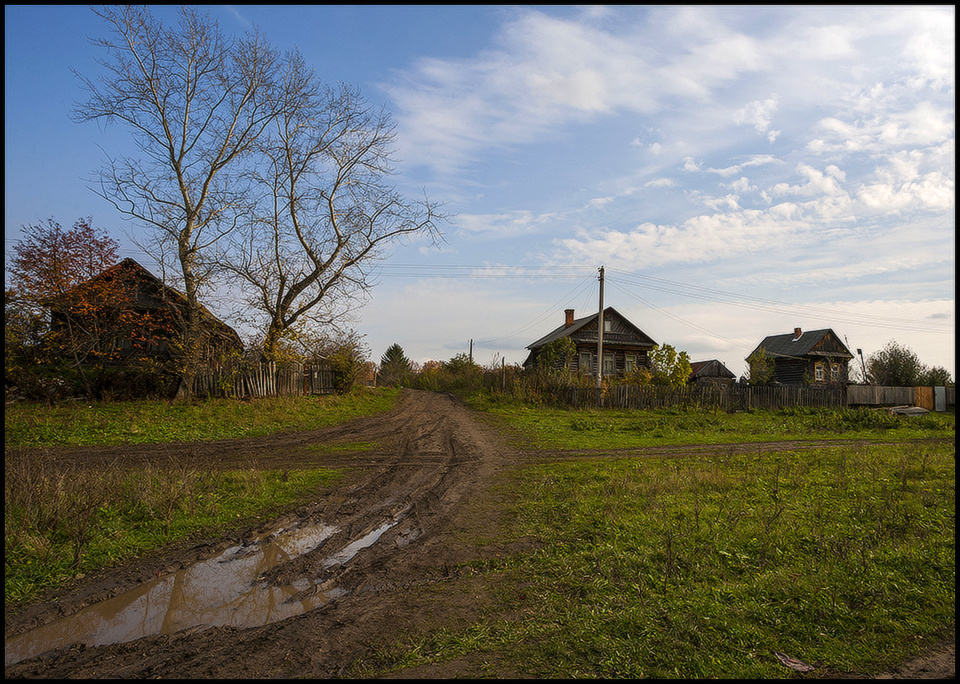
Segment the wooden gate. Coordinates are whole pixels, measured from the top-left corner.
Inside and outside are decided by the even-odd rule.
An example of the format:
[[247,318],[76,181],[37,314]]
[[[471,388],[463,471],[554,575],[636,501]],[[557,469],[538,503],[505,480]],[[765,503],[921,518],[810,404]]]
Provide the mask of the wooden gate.
[[919,387],[915,387],[915,405],[933,412],[934,409],[934,404],[933,387]]

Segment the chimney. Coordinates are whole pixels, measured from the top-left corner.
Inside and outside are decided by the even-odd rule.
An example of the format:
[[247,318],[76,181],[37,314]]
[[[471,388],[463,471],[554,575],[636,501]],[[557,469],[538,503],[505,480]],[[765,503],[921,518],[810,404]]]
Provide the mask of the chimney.
[[801,337],[802,333],[802,329],[798,327],[794,329],[794,340],[795,340]]
[[573,325],[574,321],[574,309],[565,309],[565,327],[569,327]]

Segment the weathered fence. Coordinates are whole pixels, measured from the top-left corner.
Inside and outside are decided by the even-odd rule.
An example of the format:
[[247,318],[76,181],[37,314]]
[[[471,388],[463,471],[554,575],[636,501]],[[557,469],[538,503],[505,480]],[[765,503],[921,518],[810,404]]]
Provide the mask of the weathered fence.
[[331,368],[314,364],[263,362],[265,363],[212,367],[198,373],[194,381],[194,394],[199,397],[252,398],[279,396],[298,396],[335,393],[335,373]]
[[[608,408],[653,409],[680,407],[699,407],[730,412],[749,409],[775,409],[801,406],[824,408],[834,408],[847,406],[843,388],[822,388],[783,386],[695,385],[679,388],[652,386],[616,385],[606,389],[600,396],[599,405]],[[593,407],[598,405],[598,392],[595,388],[572,387],[555,387],[544,393],[555,404],[572,407]]]
[[[931,410],[935,409],[934,398],[935,390],[931,387],[905,387],[866,385],[849,385],[847,389],[847,406],[887,406],[906,405],[917,406]],[[946,406],[955,406],[955,387],[947,387],[942,390]]]
[[915,400],[915,391],[913,387],[902,387],[867,385],[852,385],[847,388],[847,405],[856,405],[878,406],[887,405],[912,405]]

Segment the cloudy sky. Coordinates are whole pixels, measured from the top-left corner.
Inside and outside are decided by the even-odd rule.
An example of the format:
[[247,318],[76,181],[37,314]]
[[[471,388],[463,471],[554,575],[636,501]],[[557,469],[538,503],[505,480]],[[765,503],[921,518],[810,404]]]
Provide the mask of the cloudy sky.
[[[720,358],[736,373],[744,372],[744,358],[764,335],[830,327],[868,356],[892,339],[913,348],[925,363],[955,371],[955,9],[951,7],[207,7],[229,34],[257,26],[279,49],[297,48],[325,81],[354,83],[372,103],[385,105],[398,124],[399,188],[443,203],[450,217],[441,246],[416,241],[397,246],[381,265],[379,283],[354,319],[376,359],[395,341],[415,360],[447,359],[473,345],[477,361],[523,361],[526,345],[560,324],[566,307],[579,316],[597,311],[597,268],[606,267],[605,304],[617,308],[654,339],[687,350],[694,360]],[[131,150],[127,130],[71,122],[70,110],[84,95],[71,69],[95,77],[99,53],[89,40],[106,34],[102,22],[86,7],[5,7],[5,245],[8,252],[28,225],[52,216],[66,226],[87,215],[123,243],[123,252],[151,266],[129,239],[139,230],[91,191],[87,182],[106,157]],[[234,312],[228,297],[208,302],[226,319]],[[154,10],[166,23],[176,20],[172,7]]]

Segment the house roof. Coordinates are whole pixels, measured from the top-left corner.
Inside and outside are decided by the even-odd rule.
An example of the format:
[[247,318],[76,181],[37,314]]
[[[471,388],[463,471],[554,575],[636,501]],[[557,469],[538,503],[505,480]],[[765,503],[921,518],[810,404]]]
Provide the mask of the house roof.
[[[65,294],[64,298],[72,293],[81,293],[86,289],[90,287],[93,282],[104,279],[123,278],[133,277],[149,283],[165,296],[169,297],[175,306],[184,306],[188,301],[184,294],[167,285],[159,278],[132,258],[125,258],[97,275],[77,285]],[[239,336],[233,328],[218,318],[204,306],[199,304],[201,317],[219,329],[242,346]],[[58,300],[53,300],[49,303],[52,309],[56,309]]]
[[[543,337],[530,344],[526,348],[532,350],[540,347],[562,337],[569,336],[585,327],[588,324],[598,318],[599,313],[595,313],[588,316],[574,320],[572,324],[568,326],[564,323]],[[644,341],[641,343],[647,343],[653,346],[656,342],[612,307],[607,307],[603,310],[605,318],[608,314],[614,314],[635,331],[635,333]]]
[[[816,355],[820,353],[811,350],[829,333],[839,346],[852,358],[854,357],[832,329],[823,329],[803,332],[799,338],[795,338],[794,333],[790,333],[765,337],[753,352],[762,348],[767,355],[789,358],[797,358],[812,354]],[[839,352],[835,352],[831,355],[836,356]]]
[[717,372],[713,377],[725,377],[736,378],[736,375],[729,370],[722,362],[716,359],[703,361],[691,362],[691,377],[697,377],[701,372],[705,372],[716,364],[715,368],[711,369]]

